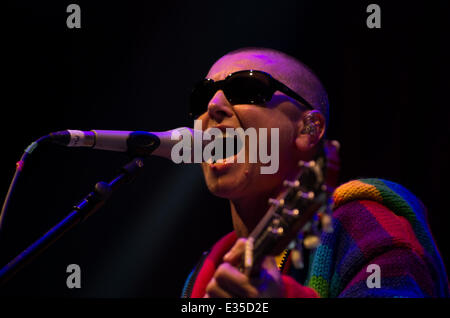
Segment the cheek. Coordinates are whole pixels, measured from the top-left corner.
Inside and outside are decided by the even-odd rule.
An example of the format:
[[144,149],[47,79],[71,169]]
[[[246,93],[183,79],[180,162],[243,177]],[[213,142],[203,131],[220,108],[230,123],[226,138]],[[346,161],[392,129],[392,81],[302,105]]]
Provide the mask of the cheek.
[[[296,122],[288,117],[288,114],[280,109],[271,109],[246,105],[242,105],[236,106],[236,112],[240,118],[242,127],[245,130],[249,128],[255,128],[259,137],[260,128],[266,128],[267,136],[266,144],[268,153],[269,151],[279,149],[280,166],[284,161],[295,157],[296,150],[295,141],[297,130]],[[263,140],[258,137],[258,147]],[[271,135],[276,132],[273,130],[277,131],[278,139],[275,135]],[[276,143],[276,145],[272,145],[272,141]]]
[[203,130],[203,131],[207,129],[209,120],[209,115],[208,117],[207,113],[205,113],[200,116],[194,121],[194,129]]
[[[296,131],[294,123],[281,113],[267,108],[265,111],[256,115],[249,119],[247,123],[250,127],[254,127],[257,131],[257,132],[260,137],[260,128],[265,128],[267,138],[266,142],[269,150],[278,148],[280,152],[280,157],[286,152],[290,152],[294,150]],[[258,140],[259,143],[264,141],[262,140]],[[276,145],[271,144],[276,142]]]
[[235,107],[235,112],[239,118],[239,119],[243,129],[252,127],[257,129],[260,128],[266,128],[270,131],[270,128],[279,128],[280,131],[283,130],[285,134],[286,132],[291,130],[294,126],[295,120],[290,118],[288,114],[281,108],[273,109],[251,105],[239,105]]
[[252,180],[245,172],[249,168],[244,164],[240,164],[239,166],[235,166],[232,170],[225,174],[218,176],[213,173],[207,166],[208,165],[203,164],[202,166],[203,172],[207,187],[211,193],[219,197],[230,199],[240,198],[243,195],[247,194],[249,186]]

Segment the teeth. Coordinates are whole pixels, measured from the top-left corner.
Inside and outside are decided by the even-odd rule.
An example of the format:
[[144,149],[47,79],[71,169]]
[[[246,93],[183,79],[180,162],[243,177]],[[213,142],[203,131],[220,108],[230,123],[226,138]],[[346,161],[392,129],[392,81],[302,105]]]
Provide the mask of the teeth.
[[[236,162],[235,156],[239,153],[244,149],[244,142],[242,136],[236,134],[232,132],[228,132],[225,130],[221,130],[222,134],[216,137],[222,139],[222,149],[218,149],[216,154],[216,148],[212,149],[211,155],[212,157],[204,161],[209,164],[220,163],[220,164],[227,163],[232,163]],[[230,141],[232,141],[230,147],[234,150],[227,158],[227,152]]]

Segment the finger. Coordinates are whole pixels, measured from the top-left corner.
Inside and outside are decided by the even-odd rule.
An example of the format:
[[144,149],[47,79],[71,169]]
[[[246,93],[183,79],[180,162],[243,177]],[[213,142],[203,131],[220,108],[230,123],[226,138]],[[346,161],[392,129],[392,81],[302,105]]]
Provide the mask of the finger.
[[241,238],[237,240],[237,241],[228,253],[224,256],[223,260],[234,265],[240,264],[238,263],[241,262],[243,253],[244,253],[246,244],[246,240],[245,238]]
[[207,298],[230,298],[233,296],[232,295],[228,293],[219,286],[215,278],[212,278],[210,282],[208,283],[205,296],[207,295],[206,299]]
[[249,278],[238,270],[238,269],[227,263],[223,263],[217,270],[214,277],[218,286],[229,294],[239,297],[258,297],[259,292],[250,282]]

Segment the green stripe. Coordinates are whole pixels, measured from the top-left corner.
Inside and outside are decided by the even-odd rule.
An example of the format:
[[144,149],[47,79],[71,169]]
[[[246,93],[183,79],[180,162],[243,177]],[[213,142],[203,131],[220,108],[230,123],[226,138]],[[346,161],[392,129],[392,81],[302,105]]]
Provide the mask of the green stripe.
[[312,276],[309,282],[309,287],[315,289],[320,296],[321,298],[325,298],[329,297],[329,286],[328,282],[322,277],[313,275],[315,276]]

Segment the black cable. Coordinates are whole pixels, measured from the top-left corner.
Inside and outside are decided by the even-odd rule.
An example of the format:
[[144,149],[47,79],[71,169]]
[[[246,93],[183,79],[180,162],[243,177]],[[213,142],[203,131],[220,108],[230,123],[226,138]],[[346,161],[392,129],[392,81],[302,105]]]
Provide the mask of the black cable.
[[0,214],[0,233],[3,229],[3,225],[7,210],[8,210],[9,204],[11,200],[12,195],[14,191],[18,180],[24,167],[26,161],[29,155],[35,150],[37,146],[50,138],[50,135],[47,135],[40,138],[29,145],[25,150],[21,158],[16,164],[16,168],[15,173],[12,179],[7,193]]

